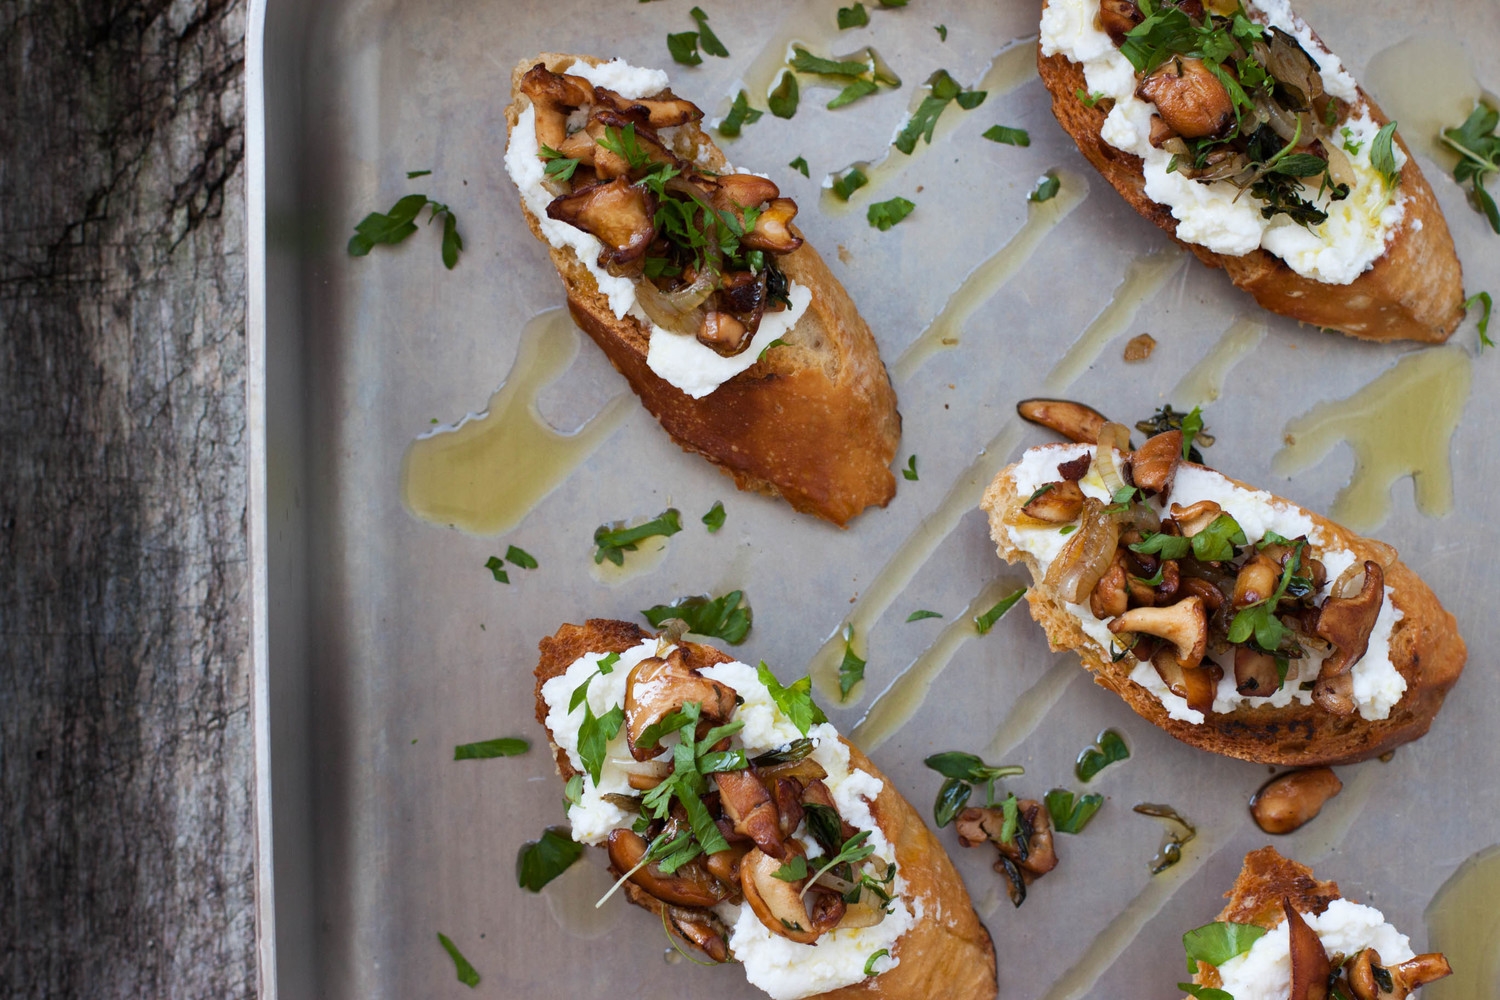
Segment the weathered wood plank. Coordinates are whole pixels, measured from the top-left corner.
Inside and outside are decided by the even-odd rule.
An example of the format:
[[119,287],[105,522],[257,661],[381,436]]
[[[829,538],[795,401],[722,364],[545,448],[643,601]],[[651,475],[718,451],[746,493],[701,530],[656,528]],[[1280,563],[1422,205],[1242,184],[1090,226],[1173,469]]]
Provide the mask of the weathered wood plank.
[[9,997],[235,997],[255,994],[253,764],[249,710],[243,113],[244,0],[0,0],[0,486],[0,942],[0,992]]

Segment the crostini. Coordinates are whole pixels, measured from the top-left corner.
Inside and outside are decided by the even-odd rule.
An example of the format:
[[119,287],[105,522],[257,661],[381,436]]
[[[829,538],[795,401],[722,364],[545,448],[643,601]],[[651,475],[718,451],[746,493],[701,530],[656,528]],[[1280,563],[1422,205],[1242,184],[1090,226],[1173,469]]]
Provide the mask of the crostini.
[[1407,936],[1389,924],[1380,910],[1342,898],[1336,882],[1316,880],[1311,869],[1281,856],[1273,847],[1268,847],[1249,853],[1216,921],[1185,933],[1183,940],[1190,967],[1197,967],[1191,985],[1224,992],[1210,995],[1206,989],[1194,990],[1194,996],[1227,995],[1238,1000],[1318,1000],[1341,996],[1353,1000],[1404,1000],[1420,987],[1452,973],[1447,959],[1441,953],[1415,954]]
[[1116,692],[1139,714],[1190,745],[1256,762],[1295,765],[1346,763],[1375,756],[1424,734],[1465,664],[1466,650],[1453,617],[1389,545],[1359,536],[1288,501],[1187,460],[1181,429],[1155,435],[1132,451],[1123,425],[1074,421],[1088,441],[1034,447],[994,478],[982,501],[1001,558],[1025,563],[1036,582],[1027,595],[1033,617],[1044,626],[1053,649],[1075,650],[1099,684]]
[[669,91],[665,72],[580,56],[542,54],[524,61],[514,70],[505,166],[519,189],[526,222],[548,249],[565,286],[570,311],[677,443],[719,465],[741,488],[782,497],[797,509],[843,525],[868,506],[888,503],[896,488],[890,466],[901,435],[895,396],[872,335],[848,295],[793,223],[798,208],[772,180],[734,168],[701,128],[702,111]]
[[548,733],[566,790],[573,839],[606,849],[621,891],[715,961],[737,960],[750,982],[777,1000],[871,997],[988,1000],[997,994],[992,944],[952,864],[913,808],[860,751],[841,738],[810,699],[805,681],[784,688],[764,664],[751,668],[708,646],[647,632],[625,621],[589,620],[584,626],[566,625],[541,642],[536,677],[536,716]]
[[1044,0],[1038,52],[1040,73],[1051,94],[1054,114],[1085,156],[1139,213],[1151,220],[1211,267],[1221,268],[1267,310],[1368,340],[1445,341],[1464,317],[1461,269],[1445,219],[1418,166],[1382,112],[1286,0],[1139,0]]

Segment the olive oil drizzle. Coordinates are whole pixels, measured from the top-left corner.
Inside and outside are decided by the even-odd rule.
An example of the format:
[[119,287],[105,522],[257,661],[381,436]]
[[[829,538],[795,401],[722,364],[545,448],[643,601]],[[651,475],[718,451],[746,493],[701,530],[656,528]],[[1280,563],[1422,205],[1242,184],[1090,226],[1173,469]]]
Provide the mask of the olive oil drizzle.
[[1500,982],[1500,910],[1494,903],[1500,896],[1500,843],[1480,851],[1468,858],[1442,886],[1429,904],[1424,915],[1428,933],[1427,950],[1444,952],[1454,970],[1451,976],[1423,987],[1422,1000],[1465,1000],[1492,996]]
[[1419,35],[1400,42],[1372,56],[1364,76],[1365,86],[1376,99],[1388,118],[1399,123],[1398,135],[1412,148],[1438,161],[1446,169],[1451,169],[1457,158],[1439,139],[1442,130],[1463,123],[1481,97],[1496,107],[1500,100],[1482,88],[1476,77],[1466,50],[1454,40]]
[[610,933],[618,921],[623,910],[620,906],[596,907],[595,903],[608,887],[610,881],[590,860],[591,851],[586,851],[585,856],[542,888],[541,892],[554,923],[561,929],[575,937],[587,940],[600,938]]
[[1171,249],[1142,255],[1132,260],[1110,303],[1090,324],[1053,368],[1043,385],[1048,393],[1059,393],[1082,375],[1099,356],[1107,344],[1130,327],[1142,305],[1157,295],[1171,277],[1183,268],[1189,255],[1179,250]]
[[851,733],[851,740],[867,752],[877,749],[913,717],[925,701],[932,687],[959,649],[969,641],[979,637],[973,619],[992,607],[1002,598],[1025,584],[1012,578],[993,581],[972,601],[962,615],[947,625],[933,642],[916,657],[877,697]]
[[577,431],[567,435],[550,427],[537,410],[538,393],[566,370],[578,350],[578,333],[566,309],[551,309],[526,323],[512,368],[503,385],[490,398],[487,410],[419,437],[407,449],[401,472],[402,497],[408,509],[420,519],[479,535],[495,536],[512,528],[595,451],[631,413],[629,393],[620,393]]
[[1071,657],[1056,658],[1050,667],[1039,679],[1012,701],[1009,712],[993,734],[982,756],[986,759],[1009,759],[1015,749],[1035,731],[1073,681],[1087,675]]
[[1240,318],[1230,326],[1206,355],[1180,379],[1168,396],[1179,408],[1186,409],[1211,404],[1219,399],[1230,371],[1264,340],[1268,330],[1264,324],[1245,318]]
[[1451,440],[1470,392],[1473,365],[1464,349],[1452,346],[1413,351],[1363,389],[1345,399],[1321,403],[1286,426],[1285,446],[1273,456],[1272,470],[1286,477],[1310,467],[1327,456],[1340,441],[1346,441],[1354,451],[1355,466],[1351,479],[1334,500],[1329,517],[1355,530],[1368,531],[1383,523],[1391,511],[1391,489],[1397,480],[1410,475],[1414,480],[1416,505],[1426,515],[1436,517],[1450,513],[1453,507],[1453,479],[1449,453]]
[[[872,160],[858,160],[831,175],[822,190],[820,208],[825,214],[837,216],[847,213],[858,203],[871,199],[891,181],[901,175],[966,120],[965,113],[955,106],[948,109],[937,121],[931,142],[919,141],[912,154],[904,154],[889,144],[880,156]],[[995,55],[980,81],[972,89],[985,91],[988,95],[984,106],[1037,78],[1035,35],[1012,42]],[[867,179],[867,185],[860,187],[846,200],[835,194],[831,187],[833,177],[843,175],[852,169],[859,169]],[[927,93],[919,84],[914,88],[907,113],[913,113]]]
[[1088,195],[1088,183],[1082,176],[1071,172],[1057,171],[1061,184],[1056,196],[1044,202],[1027,202],[1027,219],[1013,237],[974,269],[953,292],[927,328],[902,353],[892,368],[896,382],[905,382],[933,355],[959,346],[965,323],[1027,264],[1046,238]]

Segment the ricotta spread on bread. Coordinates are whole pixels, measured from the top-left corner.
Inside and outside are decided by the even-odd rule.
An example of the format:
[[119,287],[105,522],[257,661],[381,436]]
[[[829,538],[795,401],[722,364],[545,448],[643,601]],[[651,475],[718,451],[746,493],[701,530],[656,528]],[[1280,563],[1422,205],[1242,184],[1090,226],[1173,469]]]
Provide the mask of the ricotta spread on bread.
[[[1356,562],[1355,554],[1335,544],[1304,512],[1264,491],[1245,489],[1209,468],[1183,463],[1177,470],[1169,502],[1186,507],[1199,501],[1214,501],[1238,523],[1250,545],[1273,533],[1289,539],[1305,536],[1318,551],[1329,581],[1335,581]],[[1389,650],[1393,628],[1404,616],[1392,599],[1394,590],[1388,586],[1364,655],[1352,667],[1354,708],[1366,720],[1385,720],[1406,690],[1406,680],[1392,662]],[[1243,705],[1284,707],[1294,701],[1313,704],[1312,685],[1326,656],[1311,648],[1303,656],[1289,660],[1285,681],[1268,697],[1244,696],[1237,691],[1232,649],[1205,657],[1225,668],[1214,694],[1212,712],[1227,715]],[[1029,449],[1011,472],[1017,495],[1023,498],[1058,478],[1058,464],[1094,454],[1094,445],[1070,444]],[[1010,523],[1005,526],[1011,544],[1034,557],[1039,579],[1070,541],[1057,527]],[[1205,722],[1204,713],[1190,708],[1186,699],[1171,691],[1151,662],[1137,662],[1129,678],[1159,699],[1171,718],[1197,725]],[[1114,634],[1086,603],[1065,605],[1107,661],[1117,647]],[[1108,503],[1112,496],[1093,467],[1078,483],[1085,496]],[[1154,497],[1146,502],[1160,513],[1164,505]],[[1326,598],[1333,585],[1328,582],[1316,596]]]
[[[813,944],[798,943],[769,930],[748,903],[721,902],[713,909],[729,930],[728,949],[743,966],[748,980],[777,1000],[795,1000],[865,980],[867,960],[882,948],[893,954],[878,959],[873,972],[882,973],[900,964],[895,942],[923,916],[922,900],[907,897],[906,882],[898,869],[891,884],[889,913],[872,926],[838,927],[819,936]],[[620,654],[607,675],[598,672],[605,654],[589,652],[543,684],[540,692],[548,708],[545,724],[554,741],[582,776],[582,792],[568,810],[574,840],[588,844],[603,844],[613,830],[631,827],[638,814],[618,806],[619,795],[639,799],[644,793],[630,786],[630,773],[640,771],[628,745],[626,726],[609,742],[597,785],[584,767],[578,745],[585,709],[582,701],[571,713],[567,707],[574,691],[592,676],[584,699],[596,718],[625,703],[631,670],[650,657],[669,657],[675,646],[652,637]],[[868,833],[871,867],[882,870],[895,862],[895,851],[869,808],[884,786],[879,779],[850,765],[849,749],[829,723],[814,723],[805,735],[813,744],[809,757],[827,773],[823,780],[843,822]],[[738,700],[730,721],[744,724],[731,738],[732,747],[754,754],[805,738],[778,704],[754,667],[734,661],[702,667],[699,675],[732,688]],[[794,835],[806,850],[809,871],[817,870],[822,851],[803,825]],[[677,737],[668,736],[658,760],[670,763]]]
[[[734,356],[723,356],[688,335],[674,333],[654,323],[639,305],[636,278],[612,274],[597,261],[604,244],[595,236],[568,223],[548,216],[548,207],[556,196],[545,186],[546,173],[536,133],[536,110],[530,106],[523,109],[510,135],[505,156],[505,166],[548,242],[557,249],[570,249],[593,277],[617,319],[632,316],[650,329],[647,364],[656,375],[695,399],[707,396],[725,382],[751,367],[768,346],[787,335],[810,305],[811,290],[789,281],[787,309],[766,312],[748,347]],[[579,59],[565,71],[629,99],[645,98],[667,89],[668,77],[662,70],[636,67],[618,59],[595,66]],[[670,144],[675,137],[673,128],[661,129],[661,138]],[[586,110],[574,114],[587,118]]]
[[[1335,201],[1332,190],[1314,182],[1302,184],[1303,198],[1328,216],[1321,224],[1303,226],[1285,213],[1266,218],[1261,200],[1224,179],[1205,183],[1178,172],[1174,154],[1150,142],[1156,105],[1138,95],[1136,69],[1099,24],[1100,0],[1048,0],[1041,21],[1040,47],[1044,56],[1060,54],[1082,66],[1091,100],[1113,101],[1099,135],[1109,146],[1141,157],[1146,196],[1171,210],[1179,239],[1227,256],[1242,256],[1260,247],[1283,260],[1298,275],[1330,285],[1349,285],[1383,255],[1389,239],[1405,217],[1406,195],[1388,191],[1370,156],[1380,127],[1352,77],[1284,0],[1262,0],[1244,5],[1252,20],[1291,34],[1317,64],[1325,93],[1348,104],[1348,116],[1341,123],[1342,150],[1354,175],[1347,197]],[[1397,171],[1407,160],[1399,145],[1391,146]]]
[[[1328,955],[1352,956],[1367,948],[1375,949],[1386,967],[1415,958],[1408,938],[1387,922],[1379,909],[1341,899],[1334,899],[1323,913],[1301,912],[1302,919],[1316,933]],[[1217,967],[1222,983],[1220,988],[1237,1000],[1287,1000],[1291,989],[1291,955],[1288,923],[1284,920],[1257,940],[1248,951],[1227,960]]]

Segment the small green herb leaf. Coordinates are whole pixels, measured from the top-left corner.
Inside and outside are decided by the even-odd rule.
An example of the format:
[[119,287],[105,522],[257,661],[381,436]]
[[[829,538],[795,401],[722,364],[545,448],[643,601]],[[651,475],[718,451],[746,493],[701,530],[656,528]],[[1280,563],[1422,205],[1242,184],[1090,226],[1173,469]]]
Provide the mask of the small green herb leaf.
[[1197,1000],[1235,1000],[1233,995],[1221,989],[1189,983],[1177,983],[1178,988],[1183,990]]
[[1196,407],[1181,419],[1182,445],[1182,456],[1184,461],[1191,460],[1194,449],[1194,443],[1204,426],[1201,407]]
[[862,3],[856,2],[853,7],[840,7],[837,12],[837,25],[840,30],[866,26],[869,22],[868,12]]
[[594,560],[597,565],[607,559],[616,565],[623,565],[624,553],[637,550],[637,543],[647,538],[657,536],[668,537],[681,531],[680,512],[675,508],[669,508],[653,519],[643,524],[627,528],[602,525],[597,528],[594,534],[595,553]]
[[718,57],[728,57],[730,53],[709,27],[706,13],[701,8],[694,6],[690,11],[690,15],[698,25],[701,51],[705,54]]
[[733,645],[743,642],[752,625],[753,615],[749,603],[743,600],[743,591],[735,590],[716,599],[705,595],[683,598],[666,605],[657,605],[640,612],[653,626],[659,628],[669,619],[681,619],[687,623],[689,631],[698,635],[719,638]]
[[934,805],[934,820],[940,828],[948,825],[966,805],[972,794],[972,786],[961,779],[949,778],[941,787]]
[[947,777],[977,784],[990,782],[1004,777],[1023,774],[1025,769],[1018,765],[990,766],[974,754],[958,751],[949,751],[926,757],[924,765]]
[[511,564],[524,569],[536,569],[539,565],[535,558],[525,551],[514,545],[509,545],[505,557]]
[[797,855],[772,873],[775,878],[788,882],[796,882],[804,879],[809,875],[805,856]]
[[590,703],[585,698],[583,702],[584,718],[579,729],[577,750],[587,772],[597,788],[607,752],[607,743],[617,735],[623,722],[623,711],[620,705],[614,706],[601,717],[594,717]]
[[504,562],[499,557],[491,555],[486,561],[484,566],[491,571],[494,578],[497,582],[509,584],[508,572],[504,568]]
[[948,34],[948,30],[945,24],[934,25],[934,29],[938,34],[941,42],[946,42]]
[[789,64],[795,71],[826,76],[858,77],[872,72],[872,62],[837,61],[815,56],[801,46],[793,45],[793,57]]
[[518,853],[517,864],[518,885],[532,892],[539,892],[545,885],[564,871],[583,855],[584,845],[574,841],[565,827],[550,827],[545,830],[539,840],[524,844]]
[[1394,189],[1400,179],[1400,169],[1396,164],[1393,147],[1393,141],[1397,123],[1393,121],[1382,127],[1372,141],[1370,152],[1370,161],[1372,166],[1381,176],[1387,190]]
[[480,975],[462,954],[454,943],[440,931],[437,935],[439,942],[454,962],[458,981],[471,988],[477,987],[481,979]]
[[828,720],[823,712],[813,701],[810,694],[811,686],[811,677],[805,677],[784,688],[763,660],[757,668],[758,679],[766,686],[776,704],[799,731],[806,737],[812,725],[824,723]]
[[706,526],[710,534],[717,533],[724,525],[726,518],[726,512],[722,501],[715,501],[710,510],[701,518],[701,522]]
[[[913,202],[899,196],[883,202],[873,203],[867,208],[867,220],[871,226],[881,231],[887,231],[908,216],[916,207]],[[909,473],[904,472],[908,479],[916,479],[914,468]]]
[[1079,88],[1074,92],[1077,99],[1087,107],[1094,108],[1098,103],[1106,97],[1105,93],[1100,91],[1091,92],[1086,92],[1083,88]]
[[1029,133],[1022,129],[1004,126],[996,124],[982,133],[982,137],[998,143],[1022,147],[1028,147],[1030,143]]
[[986,635],[1000,619],[1026,594],[1027,588],[1023,587],[1007,596],[990,609],[974,619],[976,630],[979,635]]
[[1060,178],[1054,173],[1050,171],[1039,179],[1035,188],[1028,196],[1028,200],[1039,203],[1048,201],[1055,197],[1060,188]]
[[387,214],[371,212],[355,228],[355,236],[350,239],[347,246],[348,253],[353,256],[366,256],[377,244],[397,244],[418,230],[413,220],[429,202],[425,194],[412,194],[399,199]]
[[1237,956],[1248,952],[1253,944],[1266,933],[1265,929],[1252,924],[1224,922],[1214,922],[1186,932],[1183,936],[1183,943],[1191,972],[1197,971],[1193,963],[1200,961],[1216,967]]
[[1080,781],[1088,782],[1110,764],[1128,759],[1130,755],[1128,748],[1120,734],[1112,729],[1106,729],[1099,734],[1096,744],[1087,748],[1080,753],[1075,768],[1075,772]]
[[1481,352],[1486,347],[1494,347],[1495,343],[1487,333],[1493,307],[1493,300],[1491,294],[1486,291],[1475,294],[1464,302],[1465,311],[1472,309],[1476,304],[1482,306],[1482,313],[1477,322],[1477,328]]
[[844,653],[838,670],[841,699],[846,699],[853,687],[862,681],[867,661],[855,654],[853,647],[853,626],[846,626],[844,630]]
[[858,168],[851,168],[843,174],[834,178],[831,187],[833,193],[843,201],[848,201],[854,191],[869,184],[867,176]]
[[909,457],[908,466],[902,470],[903,477],[909,481],[918,481],[919,478],[917,468],[917,456],[914,454]]
[[699,39],[699,33],[694,31],[671,33],[667,35],[667,46],[673,60],[680,64],[690,66],[700,65],[703,60],[698,51]]
[[774,116],[784,119],[791,119],[797,111],[799,100],[799,87],[795,74],[788,70],[783,70],[779,84],[768,94],[768,108]]
[[876,974],[874,970],[875,963],[881,958],[889,955],[889,949],[882,948],[871,954],[866,961],[863,970],[865,976],[868,977]]
[[763,112],[750,106],[747,91],[741,90],[734,99],[729,112],[717,126],[717,130],[721,135],[732,138],[740,136],[743,125],[753,124],[762,117]]
[[860,78],[854,80],[844,87],[826,106],[830,110],[838,109],[879,90],[875,80]]
[[1044,800],[1055,829],[1063,833],[1075,834],[1080,833],[1103,804],[1103,796],[1096,794],[1089,794],[1078,797],[1076,801],[1073,793],[1066,789],[1057,788],[1048,792]]
[[431,175],[432,171],[429,169],[409,171],[406,174],[408,179],[413,179],[425,176]]
[[906,622],[909,623],[925,619],[936,618],[940,619],[944,617],[941,613],[925,609],[914,611],[908,615]]
[[573,774],[565,784],[564,796],[565,802],[572,806],[580,803],[584,787],[582,774]]
[[936,123],[949,103],[954,101],[966,110],[971,110],[983,102],[987,95],[986,91],[964,91],[954,78],[944,69],[938,69],[927,81],[928,93],[894,139],[892,144],[904,153],[911,155],[920,139],[931,144]]
[[810,177],[809,166],[804,156],[799,156],[787,165],[800,172],[805,177]]
[[521,738],[499,738],[455,746],[453,760],[487,759],[523,755],[529,750],[530,742]]

